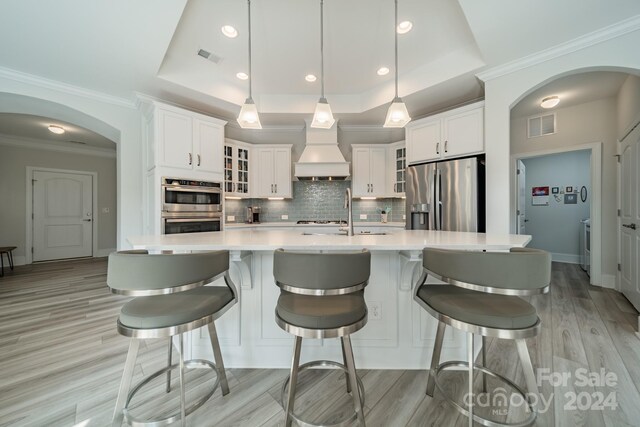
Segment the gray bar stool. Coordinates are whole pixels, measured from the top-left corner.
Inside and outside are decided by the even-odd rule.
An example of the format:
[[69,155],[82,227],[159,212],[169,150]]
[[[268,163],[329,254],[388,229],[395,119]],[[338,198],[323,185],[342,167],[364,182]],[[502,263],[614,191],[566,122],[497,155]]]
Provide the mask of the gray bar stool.
[[[549,253],[537,249],[517,248],[507,252],[478,252],[430,249],[423,249],[423,273],[415,288],[414,300],[430,314],[439,321],[426,391],[427,395],[433,396],[435,386],[458,411],[468,417],[470,427],[474,421],[488,427],[503,426],[528,426],[534,423],[537,415],[534,406],[523,390],[510,380],[486,368],[485,337],[515,340],[528,392],[539,396],[535,375],[525,339],[536,336],[539,332],[541,323],[534,306],[517,296],[527,296],[548,293],[551,270],[551,258]],[[465,408],[446,395],[437,375],[445,370],[457,367],[468,367],[469,381],[469,395],[473,396],[473,373],[475,368],[482,373],[482,388],[486,392],[486,375],[503,381],[519,393],[527,402],[530,413],[524,421],[515,423],[503,423],[483,418],[473,413],[473,404]],[[446,324],[468,333],[468,362],[450,361],[439,364]],[[482,365],[474,364],[474,334],[482,335]],[[430,285],[425,283],[429,273],[449,285]]]
[[[346,253],[314,253],[286,252],[279,248],[274,254],[274,278],[281,291],[275,311],[276,323],[285,331],[295,336],[295,342],[290,375],[285,381],[282,388],[282,400],[286,413],[285,426],[290,427],[294,418],[303,427],[316,425],[302,420],[294,413],[295,396],[298,373],[313,367],[334,367],[345,371],[347,392],[351,393],[355,409],[353,416],[334,425],[347,425],[357,419],[361,425],[365,425],[363,408],[364,404],[364,390],[361,380],[357,378],[350,335],[359,330],[367,323],[368,313],[364,297],[364,289],[368,283],[370,272],[370,253],[366,251]],[[340,337],[344,364],[331,361],[314,361],[299,366],[302,338],[321,339]],[[287,385],[289,385],[288,397],[285,399]]]
[[[109,255],[107,283],[113,293],[137,297],[123,305],[117,324],[118,333],[131,338],[113,417],[113,426],[121,426],[123,418],[133,426],[164,426],[180,419],[184,427],[187,416],[201,406],[212,396],[220,384],[224,395],[230,393],[214,322],[237,302],[237,291],[229,276],[229,253],[225,251],[185,254],[165,254],[151,255],[144,251],[122,251]],[[152,380],[166,373],[167,377],[167,392],[170,392],[170,375],[172,369],[179,369],[180,397],[180,411],[162,419],[144,421],[136,418],[128,412],[129,402],[138,391]],[[148,376],[129,391],[141,338],[149,339],[169,338],[168,366]],[[184,367],[210,368],[217,372],[217,377],[212,389],[197,401],[187,407],[185,403]],[[199,359],[184,361],[183,333],[208,325],[215,363]],[[179,363],[171,364],[172,337],[179,335]],[[205,286],[220,278],[224,278],[226,286]]]

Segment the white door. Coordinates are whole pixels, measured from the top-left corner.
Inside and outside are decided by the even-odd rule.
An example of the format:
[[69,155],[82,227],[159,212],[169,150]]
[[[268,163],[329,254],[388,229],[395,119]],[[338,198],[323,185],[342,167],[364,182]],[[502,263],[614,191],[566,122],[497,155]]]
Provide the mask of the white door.
[[454,115],[443,119],[444,125],[444,142],[442,148],[444,156],[458,156],[481,152],[484,150],[484,134],[483,127],[484,123],[483,114],[484,108],[479,108],[473,110]]
[[379,148],[370,148],[370,172],[371,194],[373,196],[386,196],[386,148],[383,147]]
[[262,149],[258,149],[257,158],[257,162],[258,170],[256,183],[257,195],[259,197],[274,197],[274,149],[269,148]]
[[352,189],[353,197],[370,196],[370,149],[366,147],[357,147],[353,149],[352,159],[353,165]]
[[274,151],[274,193],[276,197],[291,197],[291,158],[290,156],[291,150],[287,148],[276,148]]
[[219,125],[211,123],[198,119],[194,119],[194,151],[195,159],[193,159],[196,169],[204,172],[219,173],[223,173],[223,163],[220,155],[223,151],[224,129]]
[[93,184],[91,175],[40,171],[33,171],[33,261],[40,261],[93,256]]
[[518,234],[526,234],[526,188],[525,184],[526,176],[526,169],[524,163],[520,160],[518,160],[517,165],[517,182],[518,194],[517,201],[518,205],[517,210],[517,229]]
[[637,139],[622,143],[621,166],[621,215],[620,239],[621,257],[620,280],[622,293],[629,299],[636,309],[640,310],[640,208],[640,198],[638,194],[640,190],[640,143]]
[[406,130],[407,160],[410,164],[426,161],[439,159],[442,157],[443,149],[442,145],[441,120],[436,118],[434,121],[417,125]]
[[159,122],[158,134],[162,150],[162,165],[164,166],[187,169],[192,169],[195,161],[192,150],[193,132],[192,120],[190,116],[164,110],[159,110],[158,118]]

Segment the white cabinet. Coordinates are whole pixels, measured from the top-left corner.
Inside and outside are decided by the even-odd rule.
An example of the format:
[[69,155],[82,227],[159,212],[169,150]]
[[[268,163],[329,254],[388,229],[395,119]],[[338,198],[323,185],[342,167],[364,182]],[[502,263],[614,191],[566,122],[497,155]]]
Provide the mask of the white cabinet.
[[407,164],[412,164],[482,153],[484,149],[484,101],[482,101],[412,122],[406,127]]
[[148,137],[154,139],[147,142],[148,158],[148,170],[155,166],[173,169],[198,172],[203,179],[208,174],[218,174],[221,178],[223,171],[223,158],[224,126],[227,122],[210,117],[171,106],[153,102],[153,120],[155,129],[148,131]]
[[268,145],[255,148],[256,156],[255,181],[255,190],[254,197],[261,198],[270,198],[274,197],[291,198],[292,194],[291,153],[291,145]]
[[386,192],[392,197],[398,198],[405,196],[406,182],[406,148],[404,140],[389,145],[387,156],[388,161],[389,185]]
[[237,141],[226,139],[224,147],[224,157],[225,195],[230,196],[244,198],[251,197],[250,173],[253,153],[250,145]]
[[386,145],[352,145],[352,160],[353,166],[352,189],[353,197],[385,197],[387,192],[386,182],[387,184],[387,149]]

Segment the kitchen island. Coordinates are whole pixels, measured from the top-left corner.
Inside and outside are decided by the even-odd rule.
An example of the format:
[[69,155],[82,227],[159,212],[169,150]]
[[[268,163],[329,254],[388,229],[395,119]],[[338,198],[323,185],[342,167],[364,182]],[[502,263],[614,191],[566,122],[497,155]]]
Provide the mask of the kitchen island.
[[[239,292],[239,303],[216,322],[225,363],[229,367],[260,368],[289,368],[294,339],[275,324],[274,311],[279,292],[273,278],[273,253],[274,249],[317,251],[348,251],[366,249],[372,252],[371,277],[364,295],[370,312],[368,324],[352,336],[357,367],[369,369],[422,369],[428,366],[435,337],[436,321],[415,303],[411,291],[421,272],[421,250],[426,247],[452,249],[501,251],[526,246],[531,236],[435,231],[386,230],[386,234],[365,234],[352,236],[318,233],[307,235],[300,230],[237,229],[222,232],[130,237],[129,242],[136,249],[146,249],[152,252],[166,251],[183,252],[225,249],[230,251],[230,274]],[[341,360],[339,340],[324,340],[304,340],[301,360],[324,359]],[[191,358],[212,358],[206,327],[193,332],[188,336],[185,356]],[[443,347],[443,360],[451,358],[465,359],[465,335],[448,327]]]

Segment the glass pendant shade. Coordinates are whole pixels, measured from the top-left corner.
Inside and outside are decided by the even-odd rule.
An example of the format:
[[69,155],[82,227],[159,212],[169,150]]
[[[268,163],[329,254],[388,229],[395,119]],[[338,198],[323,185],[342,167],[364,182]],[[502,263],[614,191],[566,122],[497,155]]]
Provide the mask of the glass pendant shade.
[[237,121],[241,128],[250,129],[262,129],[257,108],[252,98],[247,98],[241,109],[237,119]]
[[330,106],[325,98],[320,98],[316,106],[312,122],[310,126],[313,128],[317,128],[330,129],[335,122]]
[[405,126],[411,119],[408,113],[406,106],[400,97],[396,97],[392,102],[388,110],[385,121],[383,127],[390,128],[401,128]]

